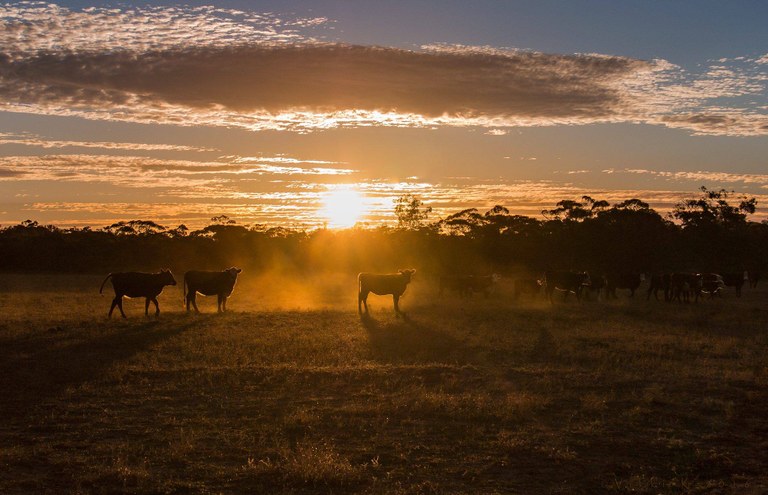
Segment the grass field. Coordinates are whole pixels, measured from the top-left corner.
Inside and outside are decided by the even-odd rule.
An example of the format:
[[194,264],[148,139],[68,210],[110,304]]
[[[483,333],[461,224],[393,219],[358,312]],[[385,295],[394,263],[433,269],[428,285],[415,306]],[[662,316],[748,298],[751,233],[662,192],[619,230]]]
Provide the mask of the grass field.
[[687,305],[623,298],[614,302],[558,303],[553,307],[543,301],[510,302],[506,286],[490,298],[435,297],[434,287],[416,279],[401,303],[409,318],[395,319],[389,298],[371,296],[372,313],[365,319],[357,314],[354,277],[329,278],[328,289],[320,291],[317,279],[287,286],[244,276],[223,316],[215,314],[215,299],[200,297],[201,316],[182,313],[180,288],[171,286],[160,296],[161,317],[145,319],[142,300],[126,301],[127,320],[105,318],[112,296],[97,296],[102,277],[0,275],[0,493],[170,493],[475,493],[641,493],[714,493],[755,494],[768,492],[768,289]]

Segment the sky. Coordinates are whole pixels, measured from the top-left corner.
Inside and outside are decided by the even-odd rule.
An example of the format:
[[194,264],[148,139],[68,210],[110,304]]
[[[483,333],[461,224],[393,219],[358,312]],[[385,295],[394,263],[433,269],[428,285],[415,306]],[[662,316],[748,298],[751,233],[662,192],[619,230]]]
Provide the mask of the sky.
[[483,211],[502,204],[513,213],[538,217],[558,201],[589,196],[614,202],[639,197],[665,215],[676,202],[696,195],[700,185],[758,198],[757,221],[768,215],[768,2],[694,1],[327,1],[155,2],[0,2],[0,226],[31,219],[47,224],[101,227],[120,220],[149,219],[167,226],[203,227],[215,216],[226,215],[241,224],[311,228],[393,223],[393,199],[411,193],[433,209],[433,221],[469,207]]

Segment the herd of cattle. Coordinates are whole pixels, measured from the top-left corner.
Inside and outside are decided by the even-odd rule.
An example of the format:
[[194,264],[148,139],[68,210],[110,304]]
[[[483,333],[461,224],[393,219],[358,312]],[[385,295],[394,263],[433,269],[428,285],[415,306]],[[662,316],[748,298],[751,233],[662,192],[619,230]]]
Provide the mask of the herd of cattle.
[[[523,296],[536,296],[542,293],[553,303],[555,292],[562,292],[564,301],[572,292],[578,300],[594,295],[598,299],[617,298],[617,289],[629,290],[630,297],[634,296],[646,277],[639,273],[592,276],[586,272],[558,271],[547,271],[541,279],[531,279],[519,278],[514,280],[513,296],[515,300]],[[650,299],[652,294],[657,301],[661,292],[665,301],[696,302],[705,295],[712,297],[719,294],[727,287],[733,287],[737,297],[741,296],[742,287],[747,281],[752,289],[758,285],[759,273],[750,271],[738,273],[664,273],[650,276],[646,299]],[[160,314],[157,298],[165,286],[178,284],[169,269],[155,273],[131,272],[109,274],[102,282],[99,293],[103,292],[104,285],[111,279],[115,294],[108,314],[110,318],[116,306],[125,319],[122,302],[123,297],[145,297],[145,315],[148,315],[150,302],[154,303],[156,309],[155,314]],[[197,313],[196,294],[218,297],[218,312],[226,311],[226,300],[232,293],[241,269],[232,267],[222,271],[189,271],[184,274],[183,296],[187,312],[192,306]],[[367,297],[371,293],[378,295],[392,295],[395,313],[400,314],[399,302],[416,270],[406,269],[393,274],[359,273],[358,278],[358,311],[362,313],[363,306],[368,313]],[[494,275],[457,275],[441,277],[439,283],[440,294],[447,290],[452,291],[464,297],[477,293],[488,295],[493,292],[501,277]]]
[[[110,318],[116,306],[120,311],[122,317],[126,318],[122,303],[123,297],[145,297],[145,315],[148,315],[149,306],[150,302],[154,303],[157,316],[160,312],[157,297],[167,285],[175,286],[177,283],[170,270],[162,270],[158,273],[129,272],[123,273],[110,273],[101,284],[100,295],[107,281],[111,279],[115,294],[108,314]],[[187,312],[191,304],[196,312],[199,312],[196,302],[197,293],[209,296],[216,295],[218,299],[218,312],[226,311],[226,301],[233,291],[238,275],[242,270],[238,268],[232,267],[222,271],[189,271],[185,273],[183,291]]]
[[[562,292],[564,301],[570,293],[575,295],[578,300],[594,296],[598,299],[616,299],[618,289],[629,290],[629,296],[633,297],[647,276],[640,273],[629,273],[592,276],[587,272],[557,271],[546,271],[542,279],[515,279],[513,291],[514,300],[526,295],[533,296],[543,293],[550,302],[554,302],[554,292]],[[655,274],[650,276],[646,296],[649,300],[652,294],[657,301],[661,292],[665,301],[696,302],[705,295],[711,297],[721,294],[726,287],[733,287],[737,298],[741,296],[742,287],[748,282],[753,289],[757,286],[759,274],[753,271],[736,273],[673,273]],[[442,277],[440,283],[441,293],[444,287],[452,288],[462,295],[478,292],[477,287],[482,287],[482,292],[488,294],[499,277],[495,275],[484,277],[462,276]]]

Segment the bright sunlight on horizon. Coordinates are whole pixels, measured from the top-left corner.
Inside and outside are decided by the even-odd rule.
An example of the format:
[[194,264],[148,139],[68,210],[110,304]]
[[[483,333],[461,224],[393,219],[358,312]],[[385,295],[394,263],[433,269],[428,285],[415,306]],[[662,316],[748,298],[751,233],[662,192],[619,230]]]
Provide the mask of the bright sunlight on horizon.
[[324,195],[322,202],[323,206],[318,213],[329,228],[349,228],[360,222],[369,209],[366,197],[352,186],[348,185],[339,185]]

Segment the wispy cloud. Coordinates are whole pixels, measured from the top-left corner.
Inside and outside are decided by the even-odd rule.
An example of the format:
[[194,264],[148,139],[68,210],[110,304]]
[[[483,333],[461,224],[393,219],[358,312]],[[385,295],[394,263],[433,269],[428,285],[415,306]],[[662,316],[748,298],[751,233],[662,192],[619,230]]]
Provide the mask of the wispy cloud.
[[0,133],[0,145],[19,145],[43,148],[43,149],[77,147],[84,148],[94,148],[112,150],[147,151],[183,151],[206,152],[218,151],[217,149],[193,146],[163,144],[89,141],[57,140],[48,139],[44,137],[32,134],[25,133],[21,134]]
[[309,32],[329,24],[326,18],[286,21],[272,15],[202,7],[95,8],[78,11],[41,3],[0,6],[0,110],[79,116],[89,118],[190,125],[237,126],[255,130],[278,129],[305,131],[338,127],[381,126],[485,126],[498,135],[510,126],[570,125],[603,122],[642,122],[689,129],[698,134],[768,135],[768,118],[763,109],[767,84],[760,58],[717,62],[695,75],[663,60],[646,61],[599,54],[562,55],[489,47],[430,45],[413,50],[319,42]]

